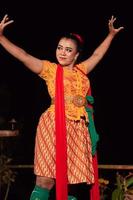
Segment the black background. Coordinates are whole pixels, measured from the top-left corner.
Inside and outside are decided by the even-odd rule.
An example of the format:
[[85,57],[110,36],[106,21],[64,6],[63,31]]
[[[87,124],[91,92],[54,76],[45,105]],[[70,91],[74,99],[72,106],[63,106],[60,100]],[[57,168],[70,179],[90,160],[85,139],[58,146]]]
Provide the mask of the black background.
[[[1,6],[0,13],[1,20],[6,12],[14,22],[5,29],[5,34],[10,40],[24,49],[31,54],[41,59],[49,59],[54,61],[55,57],[55,47],[58,36],[64,32],[76,32],[82,35],[85,40],[85,49],[84,58],[90,55],[93,51],[100,43],[104,39],[108,32],[108,19],[113,15],[117,17],[115,27],[124,26],[124,29],[116,37],[112,43],[110,48],[104,58],[97,66],[90,75],[93,95],[95,99],[95,121],[97,129],[100,135],[100,140],[98,148],[98,152],[99,164],[133,164],[132,153],[132,86],[132,33],[132,9],[130,1],[105,1],[64,1],[60,2],[56,1],[28,1],[24,0],[15,2],[16,1],[3,2]],[[15,140],[9,152],[13,154],[14,158],[13,162],[16,164],[33,164],[34,140],[36,131],[36,127],[39,117],[49,104],[50,100],[44,82],[36,75],[31,72],[18,61],[10,55],[0,46],[0,113],[8,119],[15,117],[21,127],[20,134]]]

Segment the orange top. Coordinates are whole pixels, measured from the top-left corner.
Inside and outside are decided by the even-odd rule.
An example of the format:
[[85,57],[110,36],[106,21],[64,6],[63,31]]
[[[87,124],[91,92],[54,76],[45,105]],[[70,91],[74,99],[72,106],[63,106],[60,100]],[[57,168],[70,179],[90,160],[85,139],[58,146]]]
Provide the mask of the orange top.
[[[90,87],[90,82],[87,76],[86,76],[79,70],[75,67],[73,69],[67,68],[69,67],[65,67],[63,68],[64,72],[64,96],[66,99],[70,97],[73,97],[77,95],[82,95],[80,96],[86,97],[87,92]],[[46,60],[44,61],[43,62],[43,69],[39,75],[39,76],[45,80],[47,85],[49,94],[51,98],[54,98],[55,96],[55,86],[56,74],[57,64]],[[66,117],[72,120],[80,120],[81,115],[82,116],[85,116],[87,122],[88,120],[88,116],[87,114],[84,106],[78,107],[73,104],[72,101],[65,101],[65,111]],[[80,69],[86,74],[86,67],[81,63],[76,66]],[[54,112],[55,107],[54,103],[53,105],[52,103],[48,109],[49,111]]]

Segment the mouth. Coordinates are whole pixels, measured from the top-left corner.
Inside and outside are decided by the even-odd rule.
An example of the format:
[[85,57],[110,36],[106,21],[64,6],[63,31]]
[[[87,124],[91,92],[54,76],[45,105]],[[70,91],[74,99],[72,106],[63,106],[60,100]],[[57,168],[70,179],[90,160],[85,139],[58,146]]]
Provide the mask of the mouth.
[[67,58],[63,56],[59,56],[59,59],[65,59]]
[[66,57],[64,57],[60,56],[59,59],[61,61],[65,61],[66,59]]

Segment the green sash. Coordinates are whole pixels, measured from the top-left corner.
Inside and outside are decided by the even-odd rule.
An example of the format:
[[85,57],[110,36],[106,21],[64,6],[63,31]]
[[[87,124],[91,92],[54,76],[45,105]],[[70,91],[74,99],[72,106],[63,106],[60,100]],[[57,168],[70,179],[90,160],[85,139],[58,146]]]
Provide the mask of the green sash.
[[97,143],[99,140],[99,136],[96,130],[93,117],[93,111],[94,113],[92,106],[92,105],[94,102],[94,98],[91,96],[86,96],[87,101],[88,101],[91,106],[87,106],[86,108],[87,114],[88,112],[88,117],[89,121],[88,128],[89,131],[92,144],[92,155],[94,156],[96,152],[97,147]]

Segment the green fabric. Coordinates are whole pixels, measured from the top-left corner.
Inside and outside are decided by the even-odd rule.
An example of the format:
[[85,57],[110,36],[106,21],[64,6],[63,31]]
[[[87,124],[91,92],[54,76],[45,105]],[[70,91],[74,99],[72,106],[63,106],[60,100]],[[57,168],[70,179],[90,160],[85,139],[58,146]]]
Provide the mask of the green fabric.
[[[48,200],[49,196],[49,190],[44,188],[42,188],[36,185],[33,191],[32,192],[30,199],[31,200]],[[73,196],[68,196],[68,200],[77,200],[77,198]]]
[[49,196],[49,190],[44,188],[38,187],[40,186],[35,186],[34,190],[33,190],[31,195],[30,200],[48,200]]
[[[93,108],[87,107],[86,108],[86,112],[87,110],[89,120],[88,129],[89,131],[92,144],[92,155],[94,156],[96,152],[97,147],[97,143],[99,140],[99,136],[96,130],[93,118]],[[87,101],[92,105],[94,102],[94,98],[91,96],[86,96]]]
[[68,200],[77,200],[77,198],[73,196],[68,196]]

